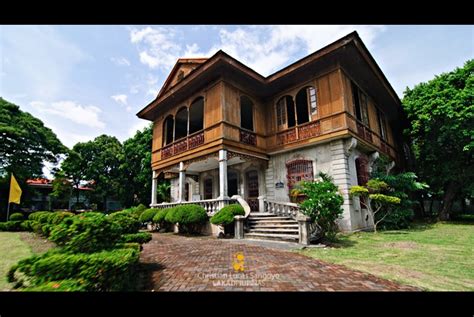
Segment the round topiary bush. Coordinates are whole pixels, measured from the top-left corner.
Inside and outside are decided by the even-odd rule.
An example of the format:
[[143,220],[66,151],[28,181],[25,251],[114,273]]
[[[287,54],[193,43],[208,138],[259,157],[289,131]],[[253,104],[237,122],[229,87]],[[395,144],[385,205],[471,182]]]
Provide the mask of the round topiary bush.
[[[180,231],[187,233],[197,233],[199,225],[204,224],[208,219],[207,213],[203,207],[193,204],[188,205],[183,205],[175,207],[170,218],[175,221],[172,223],[179,223]],[[169,211],[165,219],[167,219],[170,213]]]
[[139,219],[142,222],[151,222],[159,210],[160,209],[153,208],[145,210],[140,216]]
[[116,212],[111,214],[107,216],[109,220],[119,225],[122,229],[122,233],[136,233],[140,229],[141,223],[139,220],[129,215],[129,213],[125,212],[121,211],[123,212]]
[[161,225],[166,221],[165,219],[167,214],[172,208],[166,208],[164,209],[160,209],[155,215],[152,220],[153,222]]
[[23,221],[24,219],[24,218],[23,214],[19,213],[14,213],[10,215],[9,220],[12,221]]
[[228,225],[234,222],[234,216],[239,215],[245,215],[245,212],[242,206],[238,204],[233,204],[226,206],[220,210],[213,216],[211,217],[210,221],[212,224],[219,225]]

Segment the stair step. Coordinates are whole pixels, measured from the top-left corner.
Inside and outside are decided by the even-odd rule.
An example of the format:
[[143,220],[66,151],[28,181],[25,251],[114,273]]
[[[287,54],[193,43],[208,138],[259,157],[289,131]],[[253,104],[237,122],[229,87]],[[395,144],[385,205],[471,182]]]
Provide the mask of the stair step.
[[282,219],[259,219],[255,220],[251,219],[250,218],[249,223],[254,224],[262,224],[266,223],[270,224],[277,223],[296,224],[298,223],[294,220]]
[[255,232],[268,232],[283,233],[290,232],[294,233],[298,233],[298,229],[290,228],[289,229],[285,228],[267,228],[269,229],[263,228],[252,228],[248,231],[252,233]]
[[288,241],[297,242],[299,238],[297,234],[294,235],[290,234],[278,234],[258,233],[245,233],[244,237],[246,238],[250,238],[266,240],[273,240]]
[[249,216],[275,216],[275,214],[266,212],[251,212],[250,211]]
[[246,219],[253,220],[291,220],[296,221],[291,218],[289,217],[276,216],[270,217],[264,217],[250,216]]
[[298,225],[296,224],[274,223],[270,224],[266,224],[256,223],[257,224],[252,224],[248,227],[253,228],[294,228],[298,229]]

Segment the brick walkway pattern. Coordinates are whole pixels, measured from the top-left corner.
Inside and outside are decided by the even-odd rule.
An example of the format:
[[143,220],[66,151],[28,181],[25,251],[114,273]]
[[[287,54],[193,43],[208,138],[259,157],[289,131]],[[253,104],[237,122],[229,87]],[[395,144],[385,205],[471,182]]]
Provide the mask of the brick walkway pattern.
[[351,270],[342,266],[327,263],[290,251],[285,251],[273,249],[207,237],[187,237],[170,234],[153,233],[153,240],[144,245],[141,255],[141,261],[143,268],[144,289],[150,291],[415,291],[419,289],[389,281],[361,272]]

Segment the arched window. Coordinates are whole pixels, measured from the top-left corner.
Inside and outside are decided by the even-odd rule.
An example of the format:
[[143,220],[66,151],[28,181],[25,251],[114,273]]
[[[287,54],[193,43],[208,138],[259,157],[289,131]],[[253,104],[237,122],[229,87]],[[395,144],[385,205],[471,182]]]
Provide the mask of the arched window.
[[311,160],[297,159],[286,163],[287,171],[287,176],[289,191],[293,189],[296,184],[302,181],[314,181],[313,167],[313,163]]
[[192,103],[189,109],[189,134],[190,134],[194,133],[203,129],[203,121],[204,103],[204,99],[203,97],[199,97]]
[[187,136],[188,126],[188,110],[186,107],[182,107],[177,113],[175,117],[175,135],[174,140],[178,140],[179,139]]
[[[313,87],[309,86],[302,89],[297,93],[296,98],[296,104],[297,118],[298,124],[302,124],[310,121],[309,118],[310,109],[310,105],[316,107],[315,90]],[[310,98],[314,98],[314,106],[310,99]]]
[[253,102],[246,96],[241,96],[240,99],[240,108],[241,124],[240,122],[241,127],[248,130],[253,131]]
[[276,105],[277,125],[279,129],[283,129],[295,126],[296,125],[295,110],[293,99],[291,96],[286,95],[279,99]]
[[167,116],[163,123],[163,135],[162,133],[163,139],[163,146],[167,145],[173,142],[174,121],[174,120],[171,114],[170,116]]

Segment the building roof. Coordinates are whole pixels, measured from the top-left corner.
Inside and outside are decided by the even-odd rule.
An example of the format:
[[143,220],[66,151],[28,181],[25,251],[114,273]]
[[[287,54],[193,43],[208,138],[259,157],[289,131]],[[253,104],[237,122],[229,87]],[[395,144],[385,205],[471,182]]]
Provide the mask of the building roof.
[[[207,83],[225,75],[236,80],[256,96],[264,99],[298,82],[301,78],[310,76],[326,67],[338,65],[347,71],[353,71],[360,81],[362,86],[370,84],[370,89],[365,89],[378,95],[382,107],[394,117],[402,117],[400,99],[356,32],[352,32],[340,39],[301,59],[266,77],[263,76],[221,50],[208,59],[200,59],[200,65],[189,73],[185,78],[169,88],[166,82],[155,99],[137,113],[138,117],[153,121],[160,109],[174,105],[189,95],[191,91],[195,91],[201,88]],[[177,63],[168,77],[167,81],[172,78],[181,62],[188,59],[180,59]]]
[[[28,186],[39,188],[51,188],[52,190],[52,186],[53,180],[51,180],[44,178],[36,178],[34,179],[27,179],[26,182]],[[93,190],[93,188],[86,187],[82,186],[79,186],[78,190]]]

